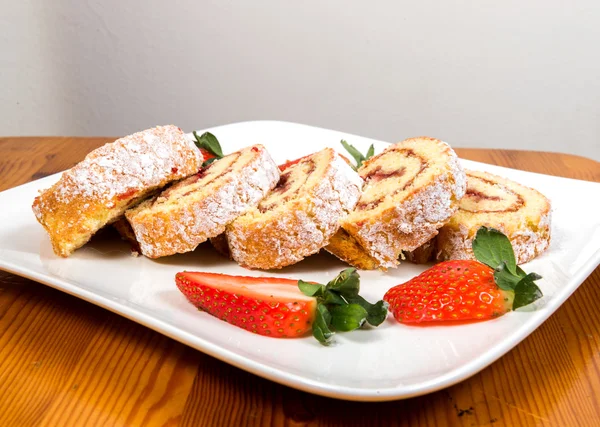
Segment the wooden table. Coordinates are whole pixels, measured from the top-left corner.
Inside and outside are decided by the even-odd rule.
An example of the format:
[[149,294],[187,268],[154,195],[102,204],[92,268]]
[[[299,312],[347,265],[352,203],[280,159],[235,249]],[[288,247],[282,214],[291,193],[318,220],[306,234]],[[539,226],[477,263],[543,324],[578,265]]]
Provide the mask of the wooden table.
[[[0,271],[0,425],[236,425],[405,425],[409,426],[482,425],[600,425],[600,317],[598,311],[600,296],[600,268],[593,273],[557,312],[522,343],[487,369],[458,385],[421,397],[386,403],[354,403],[320,397],[279,385],[230,366],[108,311],[43,285]],[[69,168],[88,152],[112,138],[0,138],[0,191]],[[600,182],[600,163],[570,155],[520,151],[461,149],[457,152],[464,158],[536,172]]]

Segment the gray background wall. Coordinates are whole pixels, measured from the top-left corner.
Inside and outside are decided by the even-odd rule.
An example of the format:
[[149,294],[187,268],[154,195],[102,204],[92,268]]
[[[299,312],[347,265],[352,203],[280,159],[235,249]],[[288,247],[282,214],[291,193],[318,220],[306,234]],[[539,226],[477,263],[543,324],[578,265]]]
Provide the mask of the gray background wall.
[[462,1],[242,1],[177,1],[23,0],[19,2],[3,1],[0,17],[0,135],[122,135],[158,124],[174,123],[187,130],[240,121],[258,119],[285,120],[326,127],[389,141],[417,135],[433,135],[461,147],[499,147],[568,152],[600,159],[600,3],[596,0],[505,1],[500,2]]

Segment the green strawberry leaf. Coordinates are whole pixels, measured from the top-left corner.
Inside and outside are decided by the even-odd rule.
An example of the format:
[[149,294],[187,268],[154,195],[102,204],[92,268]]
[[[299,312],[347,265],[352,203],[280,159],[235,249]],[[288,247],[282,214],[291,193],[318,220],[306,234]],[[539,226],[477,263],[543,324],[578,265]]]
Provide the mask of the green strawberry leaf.
[[514,274],[509,271],[505,262],[503,261],[499,267],[495,270],[494,274],[494,278],[497,285],[500,289],[505,290],[514,291],[515,287],[522,278]]
[[380,325],[387,317],[389,304],[382,300],[378,301],[374,304],[372,304],[367,301],[362,297],[360,295],[356,295],[347,299],[348,303],[353,304],[358,304],[366,310],[367,314],[366,322],[375,327]]
[[517,274],[515,257],[513,249],[509,239],[501,232],[495,229],[482,226],[478,230],[472,245],[473,252],[477,260],[496,270],[504,261],[508,270],[515,275]]
[[530,273],[521,279],[514,288],[515,294],[513,305],[513,311],[519,308],[530,304],[542,297],[543,295],[541,291],[534,281],[542,278],[535,273]]
[[365,159],[365,158],[360,151],[350,144],[345,141],[346,140],[341,140],[341,143],[346,150],[355,160],[357,164],[356,168],[359,168],[362,164],[362,163]]
[[306,282],[302,280],[298,280],[298,286],[301,292],[307,296],[322,296],[325,290],[324,286],[320,284],[315,284]]
[[312,327],[313,336],[322,344],[327,345],[330,343],[334,332],[329,329],[329,325],[331,324],[332,317],[328,310],[326,306],[322,304],[318,304],[317,308],[316,317]]
[[514,292],[514,296],[512,308],[514,310],[530,304],[543,296],[542,292],[534,282],[542,277],[535,273],[527,274],[522,268],[517,265],[513,249],[509,239],[501,232],[492,228],[482,226],[478,230],[472,246],[473,251],[475,256],[478,261],[494,269],[494,279],[498,287],[505,291],[510,291]]
[[336,330],[345,332],[354,330],[360,328],[365,323],[367,316],[367,312],[364,308],[357,304],[349,304],[332,307],[331,311],[331,324]]
[[364,161],[365,161],[372,157],[374,154],[375,149],[373,144],[371,144],[367,151],[366,155],[364,155],[357,149],[352,145],[348,143],[344,140],[341,140],[341,143],[348,153],[355,159],[356,163],[356,167],[353,169],[357,169],[361,167]]
[[195,143],[198,148],[202,148],[214,155],[219,159],[223,157],[222,149],[219,142],[215,136],[209,132],[205,132],[200,136],[198,136],[196,131],[193,131],[193,134],[196,140]]
[[348,268],[343,271],[331,281],[326,286],[327,290],[335,291],[344,296],[344,297],[358,294],[360,287],[360,277],[355,268]]
[[333,304],[334,305],[345,305],[349,302],[337,293],[332,291],[325,291],[322,298],[322,303],[328,306],[328,307]]
[[325,345],[329,344],[335,331],[349,331],[362,327],[366,322],[373,326],[378,326],[386,319],[388,312],[388,302],[380,301],[372,304],[359,295],[360,285],[360,277],[355,268],[346,268],[325,286],[321,284],[309,283],[302,280],[298,280],[298,287],[303,294],[316,298],[317,302],[317,311],[312,327],[313,336],[320,342]]

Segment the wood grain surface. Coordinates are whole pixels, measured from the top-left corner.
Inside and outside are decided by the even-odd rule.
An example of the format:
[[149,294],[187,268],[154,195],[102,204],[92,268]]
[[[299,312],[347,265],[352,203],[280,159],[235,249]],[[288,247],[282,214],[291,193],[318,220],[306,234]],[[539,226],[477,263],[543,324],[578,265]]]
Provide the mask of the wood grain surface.
[[[416,426],[518,426],[527,425],[600,426],[600,316],[597,309],[600,298],[600,268],[596,270],[552,317],[513,350],[482,372],[459,384],[438,392],[408,400],[380,403],[355,403],[320,397],[285,387],[237,369],[110,312],[48,287],[4,272],[0,272],[0,426],[49,425],[53,426],[84,425],[152,426],[156,425],[311,426],[397,425]],[[0,138],[0,191],[66,169],[82,159],[85,154],[112,138]],[[600,163],[570,155],[521,151],[458,149],[459,155],[464,158],[530,171],[600,182]]]

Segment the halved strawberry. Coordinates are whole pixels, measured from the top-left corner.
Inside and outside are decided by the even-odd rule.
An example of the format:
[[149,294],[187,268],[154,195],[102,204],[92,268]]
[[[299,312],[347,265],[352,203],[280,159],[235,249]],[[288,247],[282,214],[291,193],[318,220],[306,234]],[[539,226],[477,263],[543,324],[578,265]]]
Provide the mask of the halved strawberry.
[[500,316],[511,310],[530,304],[543,296],[542,292],[534,282],[542,277],[534,273],[526,274],[516,263],[514,253],[509,239],[499,231],[481,226],[473,242],[473,251],[479,261],[469,260],[458,260],[446,261],[436,265],[405,283],[391,288],[383,297],[390,305],[390,309],[397,320],[403,323],[414,323],[438,321],[484,320]]
[[303,335],[311,328],[315,338],[324,345],[328,344],[336,331],[350,331],[361,327],[366,323],[376,327],[383,322],[387,315],[387,305],[383,300],[372,304],[359,295],[359,276],[355,269],[350,268],[343,271],[326,285],[298,280],[262,277],[233,276],[222,274],[194,272],[184,272],[176,274],[176,284],[189,301],[199,308],[223,320],[252,332],[273,337],[297,337]]
[[182,272],[176,274],[176,284],[189,301],[199,308],[225,321],[257,334],[275,337],[296,337],[301,336],[311,329],[315,316],[317,304],[316,298],[305,295],[298,289],[298,280],[261,277],[232,276],[223,274],[194,272]]
[[510,310],[512,306],[513,296],[511,292],[499,289],[494,281],[494,270],[478,261],[468,260],[456,260],[439,263],[404,284],[393,287],[384,295],[384,300],[390,303],[390,309],[397,320],[403,323],[415,323],[432,321],[455,320],[482,320],[500,316]]

